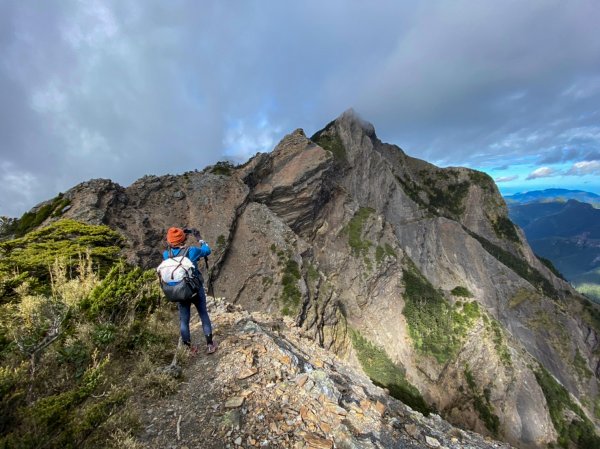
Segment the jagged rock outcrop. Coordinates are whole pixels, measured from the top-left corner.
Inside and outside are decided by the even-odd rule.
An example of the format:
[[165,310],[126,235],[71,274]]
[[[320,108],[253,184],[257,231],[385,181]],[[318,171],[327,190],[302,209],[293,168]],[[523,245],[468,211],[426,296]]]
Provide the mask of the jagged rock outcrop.
[[[315,341],[369,371],[369,361],[356,345],[362,338],[386,353],[409,384],[418,389],[427,403],[452,423],[503,439],[516,446],[538,448],[568,435],[573,421],[592,420],[600,410],[598,386],[600,311],[542,264],[532,252],[522,234],[507,218],[507,209],[493,181],[484,173],[462,168],[439,168],[405,154],[400,148],[380,142],[373,127],[349,110],[309,139],[300,129],[285,137],[270,154],[259,154],[242,167],[217,166],[176,176],[146,176],[125,189],[103,179],[84,183],[64,194],[71,203],[61,216],[113,226],[127,238],[126,257],[145,266],[157,265],[165,229],[173,225],[198,227],[215,251],[210,279],[216,292],[251,311],[288,315]],[[557,403],[548,391],[561,388],[552,375],[574,396],[567,402]]]
[[177,394],[149,404],[147,399],[140,398],[134,409],[143,420],[138,441],[148,448],[201,447],[205,449],[220,449],[226,447],[254,447],[311,449],[352,448],[356,449],[399,448],[407,449],[428,448],[476,449],[509,448],[509,446],[454,427],[436,415],[424,416],[394,399],[383,389],[375,386],[361,373],[308,339],[290,319],[281,320],[264,313],[250,313],[219,299],[209,299],[209,308],[220,342],[220,348],[215,355],[187,358],[183,371],[184,380]]

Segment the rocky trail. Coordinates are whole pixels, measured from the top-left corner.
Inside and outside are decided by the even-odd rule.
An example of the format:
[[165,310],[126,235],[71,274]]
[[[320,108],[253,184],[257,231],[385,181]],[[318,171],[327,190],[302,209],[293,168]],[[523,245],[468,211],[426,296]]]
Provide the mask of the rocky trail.
[[[183,379],[176,394],[154,401],[140,399],[136,406],[143,422],[138,440],[144,447],[177,449],[250,448],[255,447],[270,448],[321,449],[344,448],[510,448],[507,444],[487,440],[476,434],[453,427],[436,415],[424,416],[389,396],[385,390],[375,386],[364,376],[306,338],[291,320],[276,319],[264,313],[250,313],[221,300],[209,300],[209,308],[219,346],[215,354],[209,355],[201,351],[184,362]],[[191,329],[196,342],[202,339],[200,326],[196,323]]]

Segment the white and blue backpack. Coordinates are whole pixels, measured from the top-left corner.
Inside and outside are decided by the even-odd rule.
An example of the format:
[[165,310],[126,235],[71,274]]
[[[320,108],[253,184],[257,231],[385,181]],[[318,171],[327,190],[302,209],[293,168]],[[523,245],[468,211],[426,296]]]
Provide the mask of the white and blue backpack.
[[180,302],[190,300],[198,291],[202,286],[201,278],[193,263],[187,256],[189,248],[185,248],[178,256],[173,256],[172,248],[169,248],[169,257],[162,262],[157,268],[157,272],[162,290],[168,300],[174,302]]

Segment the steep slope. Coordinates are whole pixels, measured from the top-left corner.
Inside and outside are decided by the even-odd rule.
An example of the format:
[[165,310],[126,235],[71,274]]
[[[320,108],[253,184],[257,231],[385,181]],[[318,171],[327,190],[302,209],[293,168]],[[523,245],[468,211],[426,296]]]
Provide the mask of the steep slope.
[[[542,447],[557,440],[563,445],[581,442],[581,429],[589,434],[598,402],[600,312],[537,259],[521,233],[508,218],[507,209],[492,180],[482,173],[462,168],[441,169],[405,154],[400,148],[380,142],[372,126],[348,111],[309,139],[300,129],[285,137],[270,154],[260,154],[241,167],[222,165],[178,176],[145,177],[126,189],[101,179],[80,185],[63,195],[69,205],[52,209],[56,215],[112,226],[128,237],[127,257],[148,267],[157,264],[164,231],[171,225],[198,226],[215,249],[211,278],[215,292],[253,312],[266,312],[291,316],[317,343],[362,366],[374,381],[416,406],[425,402],[449,421],[522,447]],[[391,381],[360,349],[365,345],[383,351],[399,368]]]

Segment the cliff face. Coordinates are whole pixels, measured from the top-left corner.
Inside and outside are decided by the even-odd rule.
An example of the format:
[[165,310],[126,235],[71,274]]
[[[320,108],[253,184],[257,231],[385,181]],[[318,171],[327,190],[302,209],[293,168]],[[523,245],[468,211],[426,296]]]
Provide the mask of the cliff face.
[[[348,111],[309,139],[300,129],[285,137],[270,154],[259,154],[241,167],[222,165],[177,176],[144,177],[126,189],[103,179],[80,184],[63,196],[71,202],[61,216],[114,227],[128,239],[125,254],[131,261],[148,267],[158,265],[166,228],[174,226],[196,226],[214,249],[210,277],[216,294],[253,311],[289,316],[320,345],[363,367],[372,378],[394,392],[394,384],[387,384],[361,349],[361,341],[386,352],[406,381],[398,396],[418,388],[426,403],[451,422],[524,448],[541,446],[568,437],[572,422],[588,422],[587,433],[598,407],[599,344],[600,312],[542,264],[534,255],[521,232],[508,220],[506,207],[492,180],[483,173],[462,168],[440,168],[406,155],[400,148],[380,142],[372,126]],[[558,401],[551,391],[562,391],[555,377],[574,397]]]

